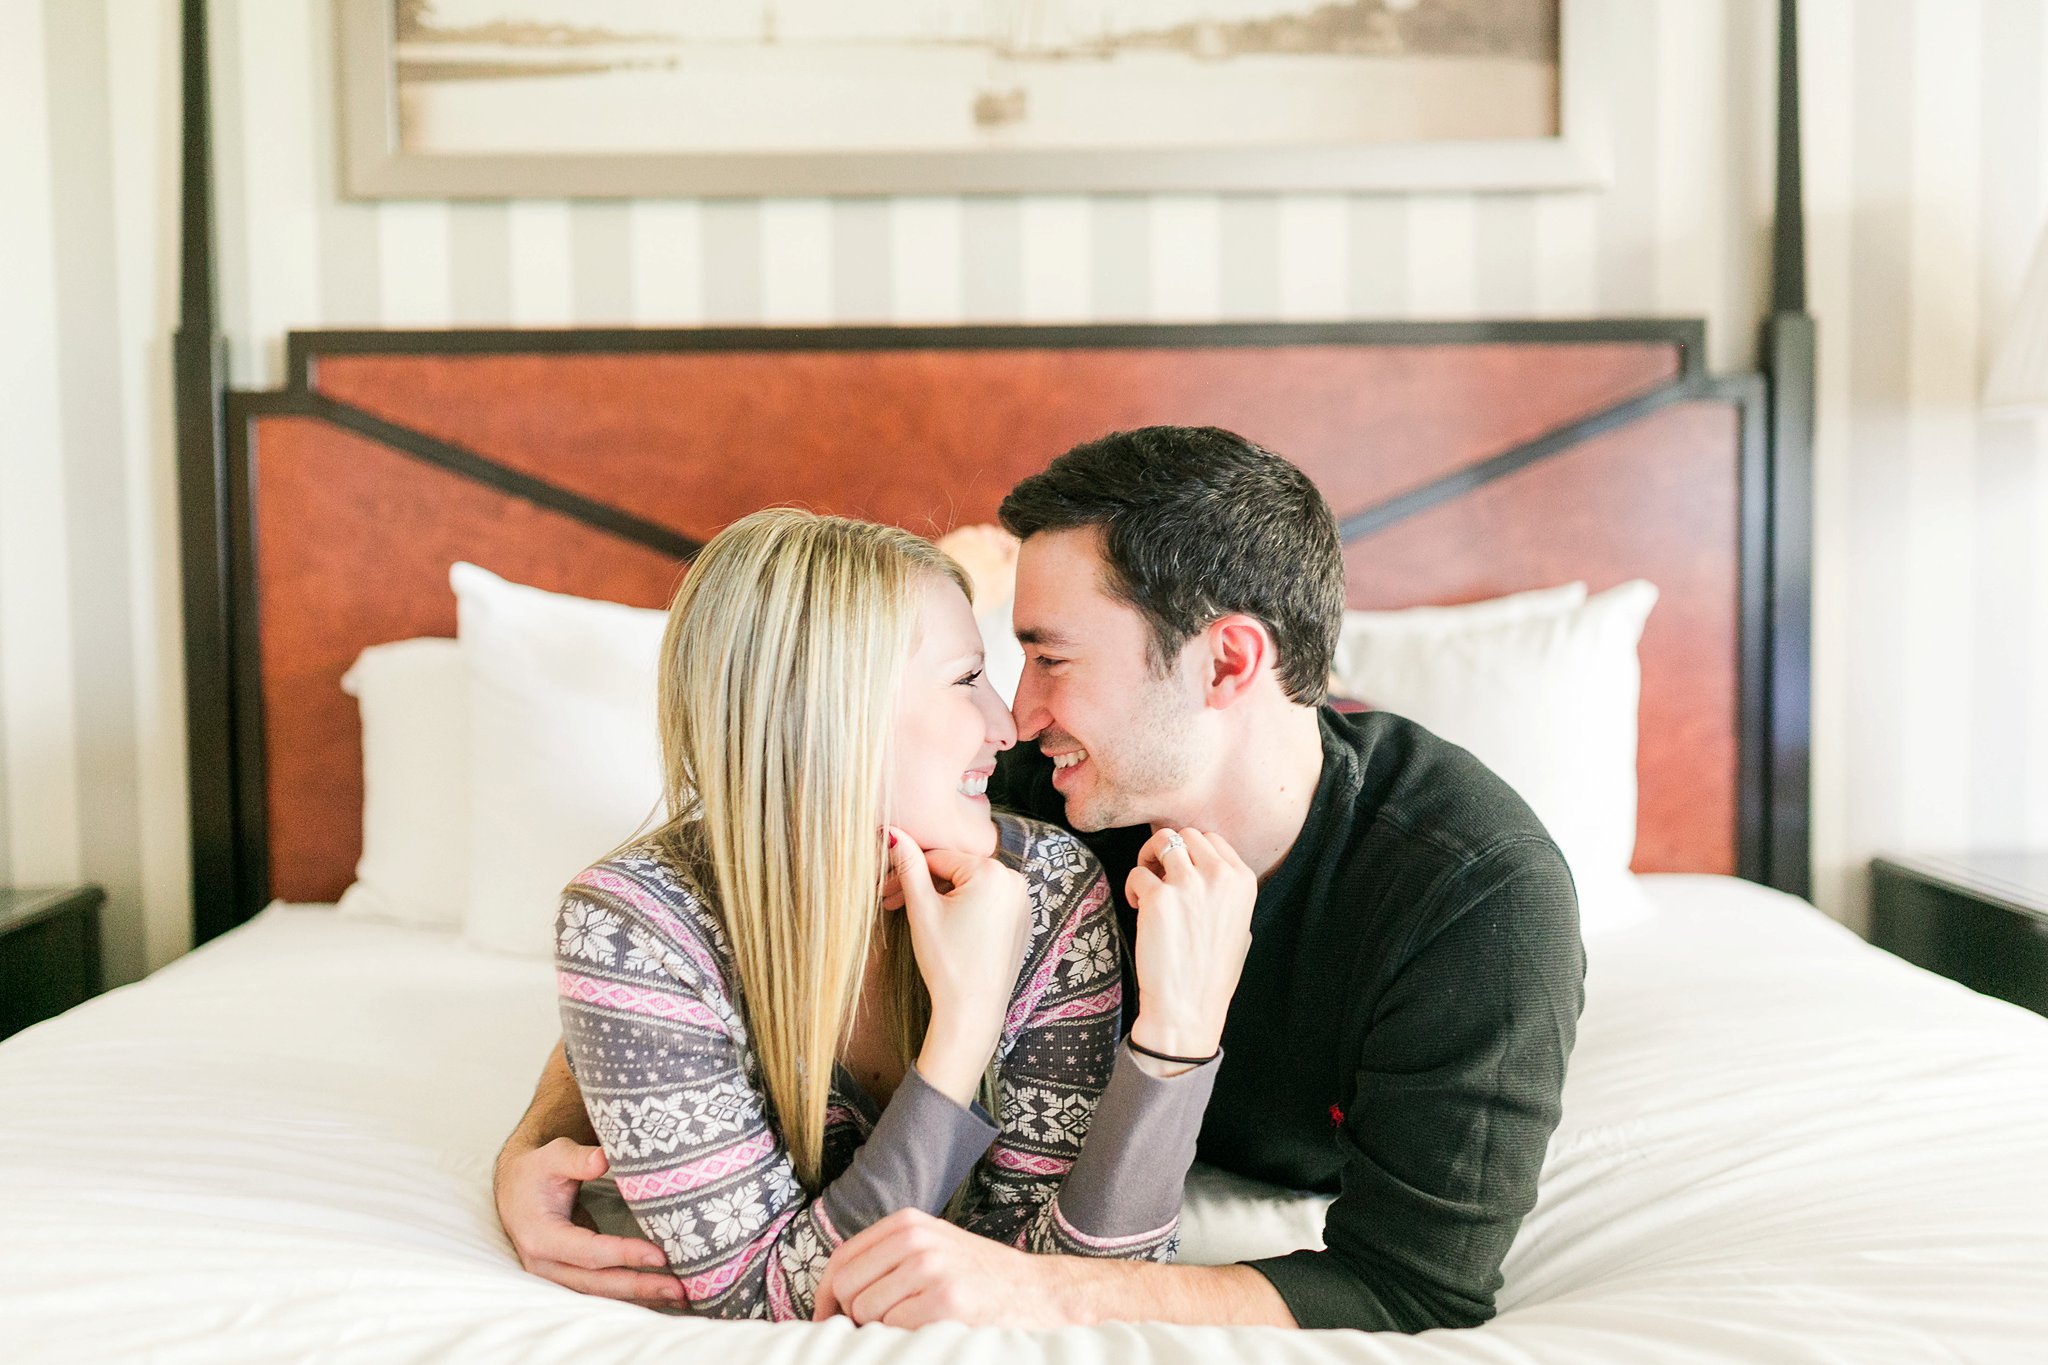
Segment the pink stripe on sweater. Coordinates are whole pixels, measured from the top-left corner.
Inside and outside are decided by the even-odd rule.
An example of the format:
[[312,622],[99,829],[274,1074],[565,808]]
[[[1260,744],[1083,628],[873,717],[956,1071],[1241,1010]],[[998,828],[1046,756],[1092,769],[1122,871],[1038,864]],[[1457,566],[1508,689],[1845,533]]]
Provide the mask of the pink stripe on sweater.
[[848,1106],[839,1104],[828,1105],[825,1115],[825,1123],[827,1128],[840,1125],[852,1126],[861,1137],[865,1138],[871,1131],[871,1124],[862,1114]]
[[816,1221],[830,1246],[835,1249],[845,1240],[830,1217],[822,1197],[812,1205]]
[[775,1148],[775,1136],[771,1131],[764,1132],[679,1166],[645,1174],[618,1177],[616,1182],[620,1195],[629,1201],[658,1198],[695,1189],[748,1168],[772,1153]]
[[999,1168],[1043,1176],[1063,1175],[1075,1165],[1073,1160],[1028,1153],[998,1144],[991,1150],[990,1161]]
[[1178,1222],[1178,1216],[1155,1230],[1119,1237],[1098,1237],[1082,1232],[1068,1221],[1060,1207],[1055,1194],[1052,1204],[1052,1215],[1060,1230],[1074,1242],[1096,1251],[1117,1251],[1148,1243],[1162,1241],[1170,1234]]
[[597,979],[565,971],[557,971],[557,992],[562,998],[690,1024],[724,1036],[725,1024],[707,1005],[693,998],[631,985]]
[[1005,1035],[1013,1035],[1036,1011],[1050,985],[1055,970],[1071,945],[1080,924],[1107,899],[1108,893],[1106,880],[1098,877],[1060,929],[1039,967],[1006,1016],[1004,1030]]
[[703,988],[708,991],[717,991],[722,1000],[726,995],[723,970],[717,961],[703,946],[695,934],[672,916],[667,916],[668,924],[664,926],[676,943],[700,971]]
[[1095,1018],[1113,1013],[1121,1004],[1121,984],[1113,984],[1106,989],[1094,995],[1066,1002],[1034,1015],[1029,1022],[1029,1027],[1041,1027],[1052,1023],[1079,1018]]
[[669,936],[674,943],[686,953],[704,974],[704,983],[707,988],[723,981],[723,973],[716,961],[701,946],[698,932],[675,914],[670,908],[635,880],[607,870],[600,866],[587,869],[570,884],[592,887],[603,891],[630,906]]
[[686,1296],[694,1302],[709,1300],[729,1288],[748,1272],[764,1251],[770,1247],[801,1209],[800,1205],[790,1209],[779,1217],[753,1242],[732,1259],[700,1275],[682,1280]]
[[766,1272],[766,1287],[772,1321],[783,1322],[795,1319],[797,1314],[789,1292],[786,1269],[779,1255],[771,1259]]

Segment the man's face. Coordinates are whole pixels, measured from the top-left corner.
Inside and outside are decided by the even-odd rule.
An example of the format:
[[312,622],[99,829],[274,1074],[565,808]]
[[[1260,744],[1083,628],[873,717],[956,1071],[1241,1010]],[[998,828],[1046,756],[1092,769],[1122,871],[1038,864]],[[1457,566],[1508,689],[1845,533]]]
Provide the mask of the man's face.
[[1077,830],[1096,830],[1165,820],[1180,805],[1197,766],[1195,723],[1202,708],[1198,681],[1186,665],[1188,650],[1163,679],[1150,664],[1148,624],[1136,609],[1106,592],[1098,531],[1077,529],[1035,534],[1023,543],[1018,559],[1013,625],[1027,657],[1013,706],[1019,739],[1036,739],[1043,753],[1055,761],[1054,784],[1065,800],[1068,823]]

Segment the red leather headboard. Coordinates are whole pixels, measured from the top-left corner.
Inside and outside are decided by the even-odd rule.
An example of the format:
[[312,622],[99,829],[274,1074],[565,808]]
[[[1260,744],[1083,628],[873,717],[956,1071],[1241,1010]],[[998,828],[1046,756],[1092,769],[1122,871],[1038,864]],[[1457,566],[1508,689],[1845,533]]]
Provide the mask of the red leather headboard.
[[1757,459],[1747,390],[1708,382],[1697,370],[1697,328],[1689,324],[1493,325],[1489,327],[1013,329],[977,332],[312,334],[293,338],[293,386],[281,395],[239,396],[231,457],[245,463],[254,534],[243,695],[260,698],[263,780],[259,811],[272,894],[292,900],[333,900],[351,879],[360,841],[361,772],[355,707],[337,683],[358,652],[373,642],[455,632],[447,566],[462,558],[539,587],[649,606],[664,605],[691,547],[747,511],[778,502],[893,521],[930,534],[989,519],[1008,486],[1081,439],[1150,422],[1213,423],[1237,430],[1303,465],[1357,535],[1346,551],[1354,606],[1458,602],[1583,577],[1595,591],[1640,575],[1662,591],[1644,638],[1638,870],[1736,871],[1742,803],[1744,488]]

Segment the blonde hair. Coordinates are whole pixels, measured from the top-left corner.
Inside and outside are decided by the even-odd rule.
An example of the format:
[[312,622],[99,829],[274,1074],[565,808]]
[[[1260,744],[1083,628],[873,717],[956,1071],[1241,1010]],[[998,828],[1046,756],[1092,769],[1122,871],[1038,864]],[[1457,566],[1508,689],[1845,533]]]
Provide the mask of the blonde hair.
[[887,1026],[907,1068],[921,1043],[931,1008],[900,914],[877,918],[885,858],[880,829],[891,798],[887,789],[897,695],[920,622],[922,584],[935,574],[972,593],[964,571],[931,543],[897,527],[773,508],[744,517],[713,538],[696,559],[672,601],[662,646],[658,701],[667,819],[656,832],[716,908],[732,944],[752,1044],[784,1142],[800,1181],[814,1193],[819,1186],[826,1110],[836,1057],[853,1026],[873,937],[881,932]]

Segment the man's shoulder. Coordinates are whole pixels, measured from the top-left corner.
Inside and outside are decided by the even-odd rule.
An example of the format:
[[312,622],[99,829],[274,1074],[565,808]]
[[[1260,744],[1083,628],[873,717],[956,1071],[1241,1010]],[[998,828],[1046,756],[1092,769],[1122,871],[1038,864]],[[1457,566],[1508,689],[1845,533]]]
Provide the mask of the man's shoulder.
[[1341,731],[1348,732],[1361,767],[1357,814],[1397,834],[1421,857],[1436,857],[1460,866],[1495,860],[1562,861],[1554,841],[1528,804],[1511,785],[1470,752],[1416,722],[1387,711],[1335,718]]
[[1474,913],[1522,916],[1522,930],[1546,938],[1577,940],[1576,896],[1570,870],[1558,846],[1524,800],[1505,781],[1465,749],[1396,714],[1379,712],[1339,719],[1360,765],[1359,785],[1340,877],[1376,891],[1373,899],[1386,914],[1387,947],[1419,945],[1456,920]]

